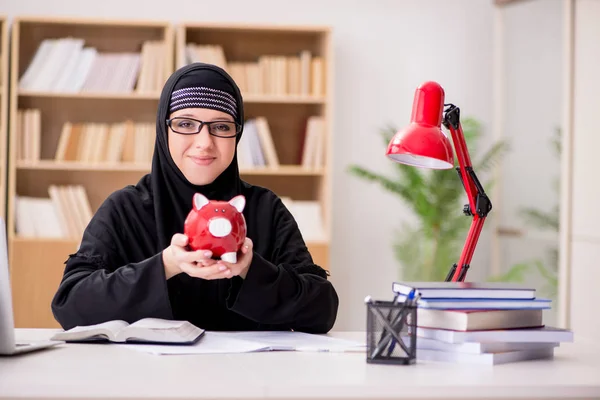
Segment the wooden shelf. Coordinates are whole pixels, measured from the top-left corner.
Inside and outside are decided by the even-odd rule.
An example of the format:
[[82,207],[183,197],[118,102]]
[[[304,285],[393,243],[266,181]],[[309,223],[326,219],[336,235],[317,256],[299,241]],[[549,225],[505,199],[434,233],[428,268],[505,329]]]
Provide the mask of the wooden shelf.
[[50,160],[30,161],[21,161],[23,160],[17,162],[17,169],[22,170],[58,171],[76,171],[99,172],[150,172],[151,166],[149,165],[130,164],[122,163],[118,164],[106,163],[96,163],[64,162],[58,162]]
[[[50,160],[41,160],[39,161],[17,161],[17,169],[22,170],[39,170],[44,171],[48,170],[63,171],[84,171],[101,173],[106,172],[150,172],[151,165],[145,165],[122,163],[117,164],[109,163],[91,163],[69,162],[58,162]],[[319,176],[324,174],[324,168],[307,169],[300,166],[290,165],[284,165],[277,168],[266,168],[244,169],[240,170],[240,174],[245,175],[262,175],[285,176]]]
[[[78,185],[84,187],[92,211],[96,211],[110,193],[137,181],[152,170],[149,162],[102,162],[54,161],[65,124],[118,124],[127,121],[143,124],[155,124],[160,91],[154,88],[149,92],[106,92],[99,90],[69,93],[41,85],[19,86],[19,81],[32,61],[40,45],[45,39],[80,38],[99,52],[137,52],[145,41],[164,40],[167,44],[166,70],[170,75],[183,57],[186,43],[222,45],[228,60],[240,62],[252,62],[263,56],[281,56],[292,57],[303,51],[324,62],[323,90],[258,93],[252,90],[243,93],[246,119],[263,117],[268,121],[274,149],[279,161],[278,166],[260,167],[240,166],[240,172],[245,181],[272,189],[278,196],[295,200],[316,202],[321,207],[324,232],[322,236],[304,237],[315,264],[329,270],[331,215],[331,179],[332,57],[330,29],[325,27],[217,24],[183,24],[173,27],[167,22],[102,20],[73,18],[16,18],[12,22],[10,81],[7,81],[8,67],[3,70],[0,97],[9,104],[8,113],[10,121],[17,121],[18,110],[38,110],[41,123],[39,142],[39,156],[28,158],[19,153],[16,123],[10,123],[10,132],[0,130],[0,134],[9,135],[9,152],[0,157],[9,157],[7,223],[16,326],[21,327],[58,327],[50,311],[49,304],[61,278],[68,255],[76,250],[80,238],[25,237],[16,232],[15,202],[16,196],[47,197],[49,187],[55,185]],[[324,153],[321,164],[303,168],[301,161],[307,122],[313,116],[324,121]],[[3,64],[8,58],[3,51]],[[90,158],[64,157],[79,160]]]
[[243,94],[244,102],[247,103],[252,103],[293,104],[323,104],[326,102],[326,98],[319,96],[310,96],[288,95],[270,95],[248,94]]
[[[53,98],[94,99],[117,100],[159,100],[161,93],[137,93],[83,92],[68,93],[62,92],[41,92],[35,91],[19,90],[18,95],[22,97]],[[321,96],[276,95],[243,94],[244,101],[248,103],[293,104],[322,104],[327,100]]]
[[294,25],[266,23],[262,24],[258,23],[252,24],[247,23],[223,22],[215,22],[205,21],[201,22],[189,21],[182,21],[179,26],[188,30],[211,31],[218,33],[256,34],[267,34],[270,41],[272,42],[274,38],[281,38],[276,35],[285,35],[302,34],[313,35],[322,35],[331,33],[331,27],[326,25]]
[[[115,33],[116,30],[129,31],[134,34],[142,32],[149,29],[155,29],[162,30],[166,28],[170,28],[169,24],[163,21],[156,20],[132,19],[108,19],[77,17],[69,17],[41,16],[30,15],[17,18],[23,23],[28,23],[39,27],[47,32],[49,27],[53,26],[57,27],[66,27],[69,32],[83,30],[87,30],[91,28],[98,28],[103,29],[102,33]],[[129,38],[123,38],[118,35],[111,35],[106,40],[117,38],[122,41]]]
[[240,169],[240,174],[245,175],[254,175],[277,176],[321,176],[325,174],[324,168],[307,169],[300,166],[292,165],[282,165],[276,168],[264,168],[244,169]]
[[[181,50],[188,43],[220,44],[229,58],[238,61],[254,61],[260,55],[286,55],[295,54],[303,50],[308,50],[315,54],[319,54],[331,59],[331,54],[326,54],[329,39],[331,32],[329,27],[319,26],[301,26],[258,24],[237,24],[197,23],[180,23],[177,29],[177,49]],[[185,65],[184,52],[177,51],[177,67]]]
[[36,237],[27,237],[15,235],[12,239],[13,243],[24,244],[35,244],[37,243],[63,245],[72,245],[74,246],[78,244],[79,239],[65,238]]
[[134,100],[159,100],[160,93],[120,93],[84,92],[71,93],[51,92],[42,92],[19,90],[18,95],[21,97],[44,98],[49,98],[54,99],[58,98],[75,99],[93,99],[116,100],[125,100],[129,101]]
[[8,21],[5,16],[1,16],[0,19],[0,217],[6,221],[7,189],[7,181],[6,177],[7,173],[6,169],[7,165],[7,141],[8,133],[7,129],[8,125],[9,84],[8,80],[9,74],[9,36]]
[[[110,164],[109,163],[53,162],[65,124],[113,124],[125,122],[155,124],[157,107],[163,83],[174,70],[173,28],[169,22],[108,20],[69,18],[23,18],[15,17],[12,24],[10,100],[10,147],[7,224],[9,243],[9,254],[13,291],[16,327],[56,327],[49,305],[64,271],[64,262],[76,249],[81,237],[68,237],[61,239],[21,236],[16,227],[16,196],[44,197],[48,200],[50,186],[78,185],[84,188],[93,213],[111,193],[127,185],[137,183],[141,176],[150,171],[150,163]],[[66,38],[82,39],[84,48],[95,48],[96,56],[107,53],[139,53],[140,66],[153,64],[155,74],[148,81],[148,89],[138,91],[141,79],[135,81],[135,89],[126,91],[106,91],[100,87],[73,92],[53,88],[60,79],[51,83],[36,80],[21,88],[20,81],[32,62],[41,44],[48,39],[64,40]],[[33,156],[23,158],[21,151],[25,140],[22,133],[17,131],[19,110],[36,110],[41,126],[33,137],[37,147]],[[150,61],[143,57],[143,45],[162,42],[161,54]],[[88,71],[85,79],[92,79],[94,75]]]

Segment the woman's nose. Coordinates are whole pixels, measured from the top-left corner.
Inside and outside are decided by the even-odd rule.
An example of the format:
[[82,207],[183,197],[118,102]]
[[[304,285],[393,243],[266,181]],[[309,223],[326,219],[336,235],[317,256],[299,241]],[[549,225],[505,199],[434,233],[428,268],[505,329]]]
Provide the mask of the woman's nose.
[[194,145],[198,148],[209,148],[213,146],[213,139],[212,135],[209,134],[209,127],[206,125],[204,125],[198,134],[195,135]]

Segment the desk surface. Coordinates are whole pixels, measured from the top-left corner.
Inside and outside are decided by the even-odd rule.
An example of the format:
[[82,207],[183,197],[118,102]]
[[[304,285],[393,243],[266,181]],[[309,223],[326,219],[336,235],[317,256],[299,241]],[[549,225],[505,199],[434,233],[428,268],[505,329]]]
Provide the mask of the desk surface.
[[[565,343],[558,348],[554,360],[529,361],[493,366],[480,366],[446,363],[422,362],[409,366],[374,365],[366,363],[364,353],[323,353],[277,352],[213,355],[153,355],[110,344],[64,344],[57,347],[12,357],[0,357],[0,398],[55,398],[188,399],[192,398],[213,399],[244,399],[267,398],[305,399],[360,398],[376,399],[405,398],[421,399],[474,398],[526,398],[531,399],[554,398],[600,398],[600,349],[577,338],[575,343]],[[49,338],[55,330],[16,329],[17,340],[41,340]],[[332,336],[362,340],[364,333],[334,332]]]

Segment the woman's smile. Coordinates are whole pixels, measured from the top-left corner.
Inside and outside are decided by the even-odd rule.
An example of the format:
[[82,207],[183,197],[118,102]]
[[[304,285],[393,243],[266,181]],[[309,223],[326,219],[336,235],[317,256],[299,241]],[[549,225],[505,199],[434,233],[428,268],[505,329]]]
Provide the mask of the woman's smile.
[[205,166],[210,165],[215,159],[215,157],[209,156],[189,156],[192,161],[196,164],[198,165]]

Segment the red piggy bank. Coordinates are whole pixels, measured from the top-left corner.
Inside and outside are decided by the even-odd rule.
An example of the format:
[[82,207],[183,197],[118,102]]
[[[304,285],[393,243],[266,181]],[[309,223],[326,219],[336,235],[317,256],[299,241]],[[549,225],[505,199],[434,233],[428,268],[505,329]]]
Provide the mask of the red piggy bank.
[[241,194],[228,201],[220,201],[208,200],[203,194],[195,193],[193,199],[193,208],[188,215],[184,223],[184,234],[188,237],[189,245],[193,250],[210,250],[217,257],[224,261],[231,263],[237,263],[237,253],[243,244],[247,233],[246,221],[242,213],[246,203],[245,197]]

